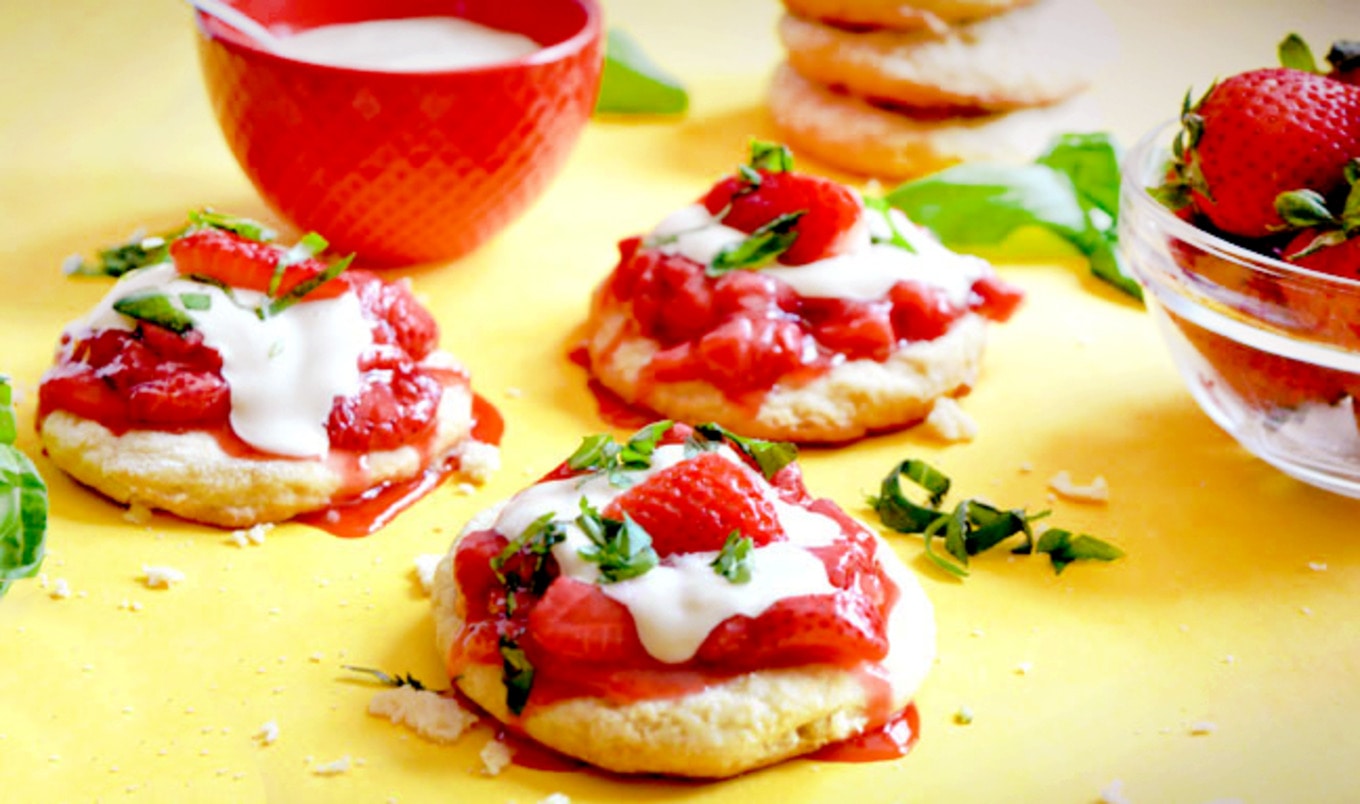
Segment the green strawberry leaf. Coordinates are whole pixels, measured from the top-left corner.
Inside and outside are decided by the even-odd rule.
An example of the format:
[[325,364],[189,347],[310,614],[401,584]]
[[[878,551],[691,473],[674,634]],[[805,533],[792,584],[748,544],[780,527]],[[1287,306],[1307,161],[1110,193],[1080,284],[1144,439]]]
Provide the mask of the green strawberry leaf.
[[1322,73],[1311,50],[1303,38],[1296,33],[1291,32],[1279,43],[1277,51],[1281,66],[1313,73]]

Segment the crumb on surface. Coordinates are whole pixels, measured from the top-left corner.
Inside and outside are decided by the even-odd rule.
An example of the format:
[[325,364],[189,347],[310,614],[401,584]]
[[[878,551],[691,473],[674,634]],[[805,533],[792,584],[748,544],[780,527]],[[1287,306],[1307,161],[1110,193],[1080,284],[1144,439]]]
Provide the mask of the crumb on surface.
[[171,566],[142,565],[142,571],[145,586],[150,589],[168,589],[177,583],[183,582],[187,576],[181,571]]
[[479,754],[483,766],[482,773],[488,776],[497,776],[512,762],[512,751],[505,743],[493,738],[484,745]]
[[152,512],[150,508],[138,502],[132,502],[122,514],[122,518],[129,523],[137,525],[144,525],[151,521],[152,517]]
[[261,745],[271,745],[279,738],[279,728],[276,721],[270,720],[263,724],[256,733],[255,737]]
[[1189,725],[1189,734],[1196,736],[1208,735],[1214,733],[1217,729],[1217,724],[1209,721],[1199,721]]
[[1067,470],[1061,470],[1048,481],[1049,488],[1064,498],[1072,501],[1090,503],[1103,504],[1108,502],[1110,498],[1108,483],[1103,476],[1098,475],[1088,484],[1083,485],[1075,483]]
[[439,563],[443,558],[443,554],[426,553],[416,555],[414,559],[415,571],[422,587],[426,595],[431,595],[433,587],[434,576]]
[[967,442],[974,440],[979,432],[978,425],[953,397],[939,397],[934,403],[923,424],[927,432],[948,443]]
[[452,743],[477,721],[477,716],[465,709],[454,699],[444,697],[430,690],[418,690],[409,685],[380,690],[371,699],[367,710],[371,715],[388,718],[392,723],[411,729],[424,739],[439,743]]
[[49,596],[53,599],[66,599],[70,597],[72,593],[68,583],[64,578],[56,578]]
[[1124,786],[1122,780],[1116,779],[1113,780],[1101,790],[1099,800],[1100,804],[1131,804],[1131,800],[1124,794]]
[[312,769],[313,774],[320,776],[335,776],[343,774],[349,771],[351,767],[351,760],[349,756],[345,755],[335,761],[316,766]]

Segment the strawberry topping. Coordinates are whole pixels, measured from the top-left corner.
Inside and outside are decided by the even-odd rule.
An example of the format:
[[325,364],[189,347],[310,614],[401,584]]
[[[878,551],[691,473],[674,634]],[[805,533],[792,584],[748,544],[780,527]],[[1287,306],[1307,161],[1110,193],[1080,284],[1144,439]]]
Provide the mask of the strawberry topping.
[[815,176],[758,169],[753,173],[760,178],[757,184],[746,176],[729,177],[716,184],[701,201],[710,214],[720,217],[724,225],[750,233],[786,214],[800,215],[793,229],[796,239],[778,259],[786,265],[800,265],[835,256],[842,252],[861,216],[861,204],[852,191],[839,183]]
[[[233,287],[267,293],[276,298],[288,295],[300,284],[321,274],[327,267],[313,257],[286,267],[276,281],[275,274],[285,251],[278,246],[246,238],[232,232],[214,228],[204,228],[189,233],[171,242],[170,251],[178,271],[182,275],[205,277]],[[332,298],[342,295],[348,288],[348,279],[343,274],[305,293],[308,300]]]
[[719,550],[730,533],[736,531],[760,546],[785,538],[773,507],[765,498],[754,475],[748,470],[714,453],[705,453],[659,472],[615,499],[603,512],[605,516],[618,519],[625,513],[650,534],[653,548],[661,555]]

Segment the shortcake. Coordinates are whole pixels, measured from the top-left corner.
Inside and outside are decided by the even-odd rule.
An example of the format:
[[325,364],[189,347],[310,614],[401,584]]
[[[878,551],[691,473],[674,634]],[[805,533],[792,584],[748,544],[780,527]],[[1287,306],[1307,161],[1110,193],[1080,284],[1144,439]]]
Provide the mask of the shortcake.
[[840,442],[921,421],[939,399],[969,391],[979,371],[987,320],[1005,320],[1021,301],[1020,291],[999,279],[985,259],[953,253],[900,212],[834,181],[792,171],[792,156],[784,146],[756,142],[750,163],[713,186],[703,197],[668,216],[646,235],[621,241],[619,263],[594,294],[584,335],[590,369],[600,383],[627,402],[683,422],[715,421],[743,435],[781,441]]
[[442,471],[465,455],[473,475],[488,467],[495,453],[474,440],[474,398],[466,371],[438,346],[437,324],[404,284],[346,267],[348,259],[327,265],[316,254],[325,242],[309,235],[291,249],[241,233],[249,230],[213,215],[193,225],[153,253],[163,258],[124,274],[92,311],[65,328],[54,364],[40,383],[37,426],[49,458],[72,477],[118,502],[220,526],[244,527],[331,508],[388,486]]
[[941,29],[949,25],[964,23],[1007,12],[1027,5],[1033,0],[783,0],[785,7],[791,12],[806,18],[820,20],[846,28],[884,28],[898,30],[913,30],[922,28]]
[[839,743],[894,731],[901,755],[909,745],[899,728],[914,719],[913,699],[933,660],[935,631],[932,609],[919,584],[884,540],[829,501],[807,493],[791,445],[740,438],[711,423],[694,428],[660,420],[620,443],[605,435],[587,438],[573,455],[536,483],[470,521],[436,570],[433,601],[437,644],[455,687],[510,728],[564,754],[612,771],[710,778],[729,776]]
[[1108,16],[1091,0],[1037,0],[1033,4],[1005,13],[939,30],[927,29],[904,31],[886,29],[850,30],[788,14],[779,21],[778,32],[792,68],[806,79],[870,101],[911,110],[935,109],[992,112],[1054,104],[1090,87],[1100,69],[1113,57],[1117,38]]

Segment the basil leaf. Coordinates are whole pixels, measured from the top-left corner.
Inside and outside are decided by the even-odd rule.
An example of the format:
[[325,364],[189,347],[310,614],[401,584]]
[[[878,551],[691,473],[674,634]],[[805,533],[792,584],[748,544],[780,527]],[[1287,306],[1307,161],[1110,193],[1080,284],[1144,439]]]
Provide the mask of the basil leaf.
[[581,514],[575,520],[592,544],[577,550],[583,560],[599,565],[602,583],[612,583],[640,576],[649,571],[659,563],[659,557],[652,547],[650,535],[627,515],[620,521],[602,517],[583,495],[580,501]]
[[886,201],[906,213],[913,221],[930,229],[947,247],[963,250],[998,247],[1015,231],[1031,226],[1047,230],[1088,257],[1092,274],[1139,300],[1143,293],[1126,269],[1116,246],[1119,186],[1118,153],[1108,134],[1097,133],[1061,136],[1034,164],[1019,166],[984,163],[964,163],[901,185],[886,195]]
[[[508,542],[499,554],[491,558],[489,565],[498,581],[507,587],[526,588],[535,596],[543,595],[551,581],[547,568],[547,557],[554,545],[565,540],[566,536],[562,526],[554,521],[556,514],[550,511],[530,523],[523,532]],[[503,572],[505,565],[515,556],[526,550],[528,554],[526,564],[521,564],[518,572],[511,576]]]
[[929,560],[948,573],[960,579],[967,577],[969,573],[965,567],[949,560],[938,554],[932,549],[932,542],[940,530],[946,526],[948,519],[942,516],[936,518],[922,533],[925,554]]
[[752,558],[751,553],[754,548],[753,539],[742,536],[739,530],[734,529],[727,537],[718,555],[710,565],[716,573],[734,584],[748,583],[751,579]]
[[169,242],[180,234],[183,230],[161,236],[146,237],[139,233],[122,243],[101,249],[97,252],[98,258],[93,262],[86,262],[77,255],[70,257],[63,265],[63,272],[69,276],[118,278],[134,270],[169,260]]
[[396,687],[409,686],[416,690],[421,691],[428,689],[422,682],[409,673],[405,675],[398,674],[394,675],[386,673],[380,669],[349,665],[341,665],[342,669],[372,676],[385,686]]
[[194,321],[185,311],[174,305],[168,296],[154,291],[144,291],[119,299],[113,303],[113,309],[129,318],[154,324],[181,334],[193,327]]
[[613,28],[607,32],[604,62],[599,93],[594,110],[596,114],[641,114],[678,115],[688,110],[688,94],[680,81],[659,66],[647,56],[635,39],[621,29]]
[[632,485],[633,479],[627,472],[646,469],[651,466],[651,458],[659,441],[673,425],[672,420],[659,420],[648,425],[635,432],[624,445],[620,445],[609,434],[598,434],[585,437],[579,447],[567,460],[568,467],[574,471],[589,470],[595,473],[606,473],[612,486],[622,488]]
[[203,293],[179,293],[178,297],[184,310],[205,311],[211,309],[211,296]]
[[301,238],[282,255],[275,267],[267,289],[267,295],[271,297],[276,296],[281,283],[289,266],[301,263],[318,255],[325,251],[329,244],[325,238],[314,232],[309,232]]
[[6,377],[0,376],[0,595],[4,594],[14,581],[36,575],[45,555],[45,536],[47,527],[48,501],[46,485],[31,460],[12,445],[16,432],[11,390]]
[[191,227],[204,228],[213,228],[231,232],[247,239],[263,242],[272,242],[277,236],[277,232],[263,224],[248,218],[221,213],[206,208],[188,213]]
[[750,147],[749,167],[754,170],[764,170],[771,173],[791,172],[794,168],[794,161],[792,151],[785,144],[759,140],[752,140]]
[[[942,514],[939,510],[939,506],[950,487],[950,479],[923,461],[908,459],[896,466],[881,482],[879,496],[869,498],[869,505],[879,516],[883,524],[899,532],[910,534],[925,532]],[[902,490],[899,478],[910,480],[928,494],[926,505],[920,505],[908,499]]]
[[273,300],[265,310],[267,317],[273,317],[295,304],[302,301],[304,297],[325,283],[337,277],[346,270],[353,261],[355,254],[350,254],[330,265],[322,272],[301,282],[294,286],[284,295]]
[[619,451],[618,460],[623,467],[633,469],[644,469],[650,467],[652,456],[659,441],[674,424],[672,420],[658,420],[638,430]]
[[772,262],[793,245],[797,237],[794,227],[805,212],[801,210],[780,215],[758,228],[739,243],[727,246],[720,250],[705,271],[707,276],[716,277],[733,270],[753,270]]
[[502,658],[503,681],[506,688],[506,705],[510,712],[517,715],[521,714],[527,703],[534,682],[535,669],[515,640],[502,634],[498,640],[498,650]]
[[602,433],[585,437],[579,447],[567,460],[567,464],[570,469],[577,471],[588,469],[602,469],[613,465],[618,446],[611,435]]
[[885,239],[875,236],[871,237],[873,243],[885,243],[902,249],[910,253],[917,253],[916,249],[905,237],[897,227],[889,213],[891,206],[885,199],[869,197],[864,197],[863,200],[866,208],[876,211],[882,215],[889,228],[891,234],[889,238]]
[[1114,545],[1087,534],[1082,534],[1075,537],[1067,530],[1052,528],[1042,534],[1035,549],[1039,552],[1048,554],[1055,573],[1060,574],[1070,563],[1080,560],[1093,560],[1109,562],[1125,556],[1124,552]]
[[[728,442],[733,444],[756,463],[765,478],[772,481],[775,475],[785,467],[796,460],[798,453],[797,446],[790,442],[778,442],[740,436],[716,423],[710,422],[696,425],[695,432],[707,439],[710,444]],[[700,451],[708,451],[708,447],[702,447]]]

